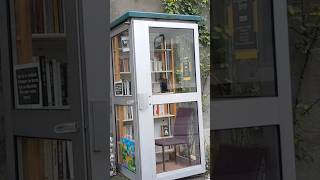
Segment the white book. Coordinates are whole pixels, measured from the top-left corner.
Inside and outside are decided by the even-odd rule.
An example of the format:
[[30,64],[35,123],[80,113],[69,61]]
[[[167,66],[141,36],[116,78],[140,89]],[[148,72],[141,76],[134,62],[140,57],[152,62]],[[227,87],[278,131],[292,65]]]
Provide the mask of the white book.
[[61,81],[61,67],[60,69],[61,64],[62,63],[58,62],[56,64],[56,71],[57,75],[56,73],[57,79],[57,95],[56,100],[57,98],[57,104],[58,106],[62,106],[62,96]]
[[52,167],[53,167],[52,163],[52,159],[51,142],[50,140],[44,140],[43,147],[44,145],[44,153],[45,169],[45,176],[46,180],[53,180],[53,171]]
[[164,105],[160,105],[160,115],[164,115]]
[[68,164],[70,175],[70,179],[73,180],[74,178],[74,170],[73,155],[72,142],[68,141],[67,144],[67,148],[68,160],[69,166]]
[[40,62],[39,58],[40,60],[39,56],[32,56],[32,62],[35,63],[39,63]]
[[23,172],[23,153],[22,138],[17,138],[17,150],[18,164],[18,168],[19,174],[18,172],[19,177],[18,178],[19,180],[23,180],[24,175]]
[[66,149],[67,147],[66,143],[68,142],[64,141],[62,143],[62,149],[63,163],[63,179],[68,179],[67,176],[67,156],[66,152],[67,153]]
[[52,144],[52,148],[53,154],[52,152],[53,170],[53,180],[59,180],[58,171],[58,153],[57,144],[57,140],[54,140]]
[[52,92],[51,87],[52,83],[51,82],[50,71],[50,67],[48,59],[45,59],[46,73],[47,89],[48,102],[48,106],[52,106],[53,105],[52,98]]
[[133,106],[130,106],[131,111],[131,115],[130,119],[133,119]]
[[58,86],[58,81],[57,66],[57,61],[56,59],[52,59],[53,76],[53,77],[54,93],[53,93],[55,101],[55,106],[59,106],[59,100],[58,102],[59,97],[58,99],[59,95],[58,92],[60,88]]

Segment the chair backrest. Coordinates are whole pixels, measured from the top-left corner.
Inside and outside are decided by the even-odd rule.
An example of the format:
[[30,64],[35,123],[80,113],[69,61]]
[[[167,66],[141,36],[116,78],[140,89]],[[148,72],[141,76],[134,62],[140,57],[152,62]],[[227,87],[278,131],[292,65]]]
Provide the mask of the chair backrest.
[[193,113],[193,109],[191,108],[179,108],[177,112],[174,125],[174,129],[173,136],[177,137],[186,138],[188,137],[189,125],[191,124],[191,120]]

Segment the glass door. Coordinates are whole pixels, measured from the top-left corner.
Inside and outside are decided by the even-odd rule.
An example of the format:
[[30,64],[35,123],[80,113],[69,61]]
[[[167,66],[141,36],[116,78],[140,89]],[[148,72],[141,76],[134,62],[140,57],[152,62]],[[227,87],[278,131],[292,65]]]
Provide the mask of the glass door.
[[[135,41],[136,49],[142,49],[148,50],[149,54],[141,57],[138,50],[136,52],[137,69],[144,65],[144,79],[137,78],[138,97],[141,94],[140,104],[143,104],[145,97],[149,98],[146,110],[142,106],[139,111],[140,123],[144,123],[148,120],[148,130],[140,126],[140,132],[148,134],[148,138],[140,141],[148,141],[149,145],[153,147],[148,156],[152,157],[153,161],[151,165],[153,168],[154,175],[157,179],[174,178],[181,178],[193,174],[201,173],[204,169],[203,135],[202,116],[199,63],[198,37],[197,33],[197,25],[189,23],[140,21],[135,21],[135,32],[143,32],[148,35],[139,37],[139,42]],[[146,87],[147,91],[138,93],[142,86]],[[140,33],[135,36],[137,40]],[[136,71],[142,73],[142,69]],[[143,142],[141,147],[143,150]],[[143,60],[145,62],[138,62]]]
[[134,86],[133,80],[134,76],[132,62],[132,48],[130,34],[130,28],[127,26],[122,26],[112,32],[111,37],[112,75],[113,89],[112,93],[113,105],[113,121],[110,127],[113,127],[113,131],[111,135],[115,140],[115,148],[117,164],[122,173],[131,178],[134,178],[138,172],[137,163],[137,131],[136,124],[137,122],[135,101]]
[[8,174],[17,177],[8,179],[30,180],[45,179],[86,179],[87,174],[85,153],[85,135],[83,129],[81,82],[79,69],[80,65],[78,23],[77,1],[53,0],[8,0],[3,7],[9,7],[7,14],[10,18],[10,52],[12,56],[6,59],[10,62],[12,78],[12,98],[14,102],[10,111],[12,130],[7,132],[12,136],[14,157],[8,157],[15,165],[16,175]]

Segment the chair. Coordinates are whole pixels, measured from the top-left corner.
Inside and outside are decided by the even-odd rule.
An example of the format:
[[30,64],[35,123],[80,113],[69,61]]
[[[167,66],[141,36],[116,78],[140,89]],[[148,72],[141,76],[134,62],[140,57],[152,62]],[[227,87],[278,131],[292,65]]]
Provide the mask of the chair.
[[191,121],[193,110],[192,108],[179,108],[177,112],[176,118],[175,120],[174,127],[173,136],[169,138],[160,139],[156,139],[155,141],[155,145],[160,146],[162,147],[162,151],[163,173],[165,170],[165,152],[164,150],[165,146],[174,146],[174,150],[175,160],[176,162],[176,145],[182,145],[184,144],[188,146],[187,151],[188,151],[188,155],[189,165],[191,165],[190,150],[190,146],[188,138],[189,125]]

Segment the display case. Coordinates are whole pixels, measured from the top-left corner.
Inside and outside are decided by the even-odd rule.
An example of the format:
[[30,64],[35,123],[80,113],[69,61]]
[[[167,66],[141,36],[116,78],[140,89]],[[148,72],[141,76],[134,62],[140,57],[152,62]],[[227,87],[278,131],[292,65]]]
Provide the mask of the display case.
[[177,179],[205,172],[202,112],[198,35],[198,27],[197,22],[201,18],[197,16],[181,15],[172,15],[160,13],[132,12],[127,12],[112,23],[111,40],[111,57],[112,61],[111,74],[112,89],[111,96],[113,110],[111,124],[113,131],[118,168],[124,175],[131,179],[149,180],[154,179]]

